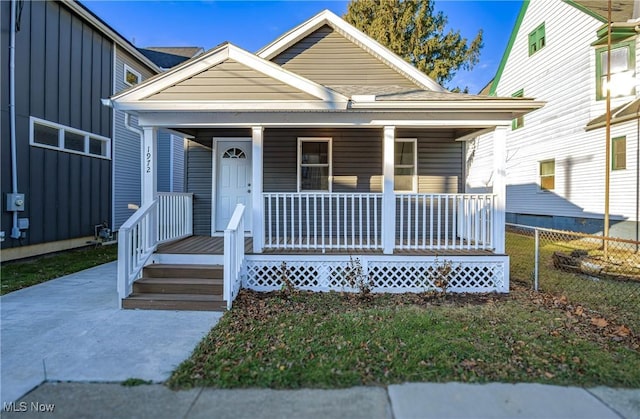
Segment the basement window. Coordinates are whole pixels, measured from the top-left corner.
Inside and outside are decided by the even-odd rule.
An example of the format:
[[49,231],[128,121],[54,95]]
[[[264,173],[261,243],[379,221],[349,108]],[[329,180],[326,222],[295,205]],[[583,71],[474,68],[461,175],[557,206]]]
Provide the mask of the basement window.
[[52,122],[33,117],[30,117],[30,144],[34,146],[83,155],[107,159],[111,159],[111,140],[105,137]]

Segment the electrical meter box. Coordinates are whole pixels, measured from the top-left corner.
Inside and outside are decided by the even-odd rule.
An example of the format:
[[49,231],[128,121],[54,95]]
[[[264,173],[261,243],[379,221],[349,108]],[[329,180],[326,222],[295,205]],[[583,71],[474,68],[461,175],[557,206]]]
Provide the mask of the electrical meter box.
[[25,207],[25,198],[24,194],[20,193],[6,193],[6,211],[12,212],[15,211],[24,211]]

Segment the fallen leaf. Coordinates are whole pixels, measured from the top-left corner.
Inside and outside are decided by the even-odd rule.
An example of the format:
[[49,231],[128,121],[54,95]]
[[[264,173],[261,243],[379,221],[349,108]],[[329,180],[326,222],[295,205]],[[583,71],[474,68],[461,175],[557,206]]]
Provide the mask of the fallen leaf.
[[614,333],[619,336],[624,337],[629,336],[630,332],[631,332],[629,328],[628,328],[624,325],[620,325],[615,331]]
[[609,323],[603,318],[592,318],[591,320],[591,324],[600,328],[602,328],[606,327]]
[[546,378],[550,379],[555,377],[555,375],[549,372],[545,372],[544,374]]
[[584,312],[584,310],[582,306],[577,306],[575,310],[575,314],[579,316],[582,316]]

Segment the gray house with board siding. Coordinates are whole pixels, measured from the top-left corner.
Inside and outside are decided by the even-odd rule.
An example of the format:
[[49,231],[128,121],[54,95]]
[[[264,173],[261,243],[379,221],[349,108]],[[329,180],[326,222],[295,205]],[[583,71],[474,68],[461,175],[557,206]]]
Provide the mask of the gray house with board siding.
[[[94,239],[96,227],[105,224],[111,229],[115,229],[135,211],[128,209],[129,204],[140,205],[141,151],[140,134],[125,128],[124,114],[102,105],[101,100],[160,72],[160,68],[81,4],[74,1],[1,1],[0,6],[1,29],[0,40],[0,62],[2,70],[0,102],[1,120],[1,179],[2,205],[0,217],[1,247],[3,261],[81,246]],[[167,191],[181,190],[183,139],[174,136],[170,141],[163,141],[161,151],[167,155],[176,155],[173,178],[178,178],[173,186],[160,182]],[[157,177],[169,177],[164,167]]]
[[[505,137],[512,120],[544,105],[528,98],[490,97],[451,93],[398,56],[327,10],[299,25],[255,54],[226,43],[111,98],[111,106],[136,117],[143,130],[143,150],[142,207],[120,228],[118,266],[118,288],[123,308],[214,309],[229,308],[241,287],[267,291],[281,288],[285,276],[298,288],[321,291],[358,289],[357,281],[367,281],[374,291],[398,292],[448,288],[452,291],[508,291],[508,258],[504,253]],[[156,172],[162,168],[155,132],[166,128],[187,136],[186,193],[159,193]],[[493,165],[496,181],[488,194],[466,194],[465,142],[482,133],[492,133],[495,146]]]

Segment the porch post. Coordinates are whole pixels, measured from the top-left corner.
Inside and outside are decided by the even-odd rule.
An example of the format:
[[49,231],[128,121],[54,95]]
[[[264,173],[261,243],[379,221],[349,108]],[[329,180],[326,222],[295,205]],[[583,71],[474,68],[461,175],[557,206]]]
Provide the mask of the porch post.
[[263,192],[263,139],[264,127],[260,126],[252,127],[252,209],[253,253],[262,253],[263,249],[264,233],[264,216],[263,205],[264,201],[262,196]]
[[142,146],[142,159],[141,198],[141,207],[151,202],[156,199],[157,191],[157,129],[154,127],[143,127]]
[[493,194],[496,194],[495,201],[493,232],[493,240],[495,252],[501,254],[505,253],[505,223],[506,201],[506,139],[508,127],[504,126],[497,126],[494,132],[493,145],[494,164],[493,183]]
[[396,216],[396,203],[394,191],[394,168],[395,126],[385,126],[383,132],[383,189],[382,230],[383,254],[392,254],[395,246],[396,226],[395,220]]

